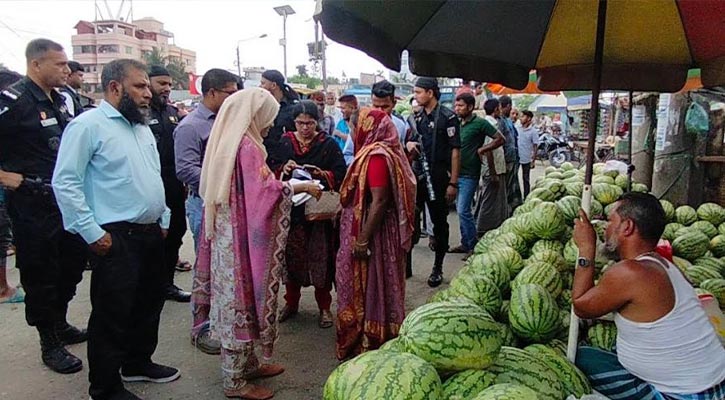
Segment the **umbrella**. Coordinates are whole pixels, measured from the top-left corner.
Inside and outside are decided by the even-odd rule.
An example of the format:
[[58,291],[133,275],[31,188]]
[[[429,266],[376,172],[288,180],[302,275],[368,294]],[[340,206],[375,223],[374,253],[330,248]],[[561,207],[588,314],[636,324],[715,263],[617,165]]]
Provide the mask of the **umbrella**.
[[521,94],[553,94],[555,95],[561,93],[558,91],[543,91],[539,89],[536,82],[537,78],[535,71],[530,71],[529,77],[527,85],[522,89],[518,89],[510,88],[501,84],[497,83],[486,83],[485,86],[490,92],[500,96],[502,95]]
[[[497,83],[517,89],[526,88],[531,69],[537,70],[539,89],[544,90],[592,90],[592,98],[597,100],[601,89],[675,92],[683,88],[690,68],[701,68],[701,82],[705,87],[725,85],[725,1],[715,0],[493,0],[471,1],[441,0],[399,1],[381,0],[320,0],[321,6],[318,17],[327,36],[333,40],[362,50],[391,69],[399,70],[401,52],[407,48],[412,72],[418,75],[459,77]],[[596,135],[590,134],[582,207],[587,213],[590,209],[593,154]],[[579,321],[572,312],[568,356],[574,360]],[[597,126],[599,102],[595,100],[592,105],[590,126]]]

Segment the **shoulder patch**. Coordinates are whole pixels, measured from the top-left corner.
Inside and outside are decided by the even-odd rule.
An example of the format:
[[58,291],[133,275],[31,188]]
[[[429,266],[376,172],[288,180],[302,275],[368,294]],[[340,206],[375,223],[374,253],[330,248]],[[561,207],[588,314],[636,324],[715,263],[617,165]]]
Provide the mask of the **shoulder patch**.
[[2,93],[3,96],[10,99],[11,100],[16,101],[18,98],[20,94],[18,93],[11,92],[10,89],[6,89],[8,90],[3,90]]
[[0,115],[2,115],[8,111],[9,111],[9,107],[5,106],[6,107],[0,108]]

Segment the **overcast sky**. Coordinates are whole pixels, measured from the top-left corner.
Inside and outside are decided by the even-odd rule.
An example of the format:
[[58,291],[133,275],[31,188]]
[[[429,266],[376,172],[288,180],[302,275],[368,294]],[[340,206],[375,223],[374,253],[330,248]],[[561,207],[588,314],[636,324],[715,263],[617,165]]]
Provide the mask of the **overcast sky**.
[[[315,5],[314,0],[145,0],[135,0],[133,4],[133,18],[153,17],[163,22],[166,30],[174,32],[176,45],[197,51],[197,72],[201,73],[215,67],[235,69],[235,63],[237,41],[266,34],[267,38],[250,40],[240,43],[241,63],[243,67],[257,66],[283,71],[283,52],[278,40],[282,37],[282,19],[272,7],[287,4],[291,5],[297,13],[287,18],[288,52],[288,75],[296,74],[295,65],[309,64],[306,43],[314,41],[314,25],[311,19]],[[0,62],[17,71],[25,72],[24,47],[30,39],[44,37],[57,41],[66,47],[69,58],[72,57],[71,37],[75,32],[73,27],[80,20],[93,20],[95,16],[94,0],[28,0],[18,1],[0,0]],[[384,68],[381,64],[359,51],[331,42],[328,38],[328,74],[340,77],[343,71],[349,77],[357,77],[360,72],[375,72]],[[109,4],[114,13],[120,4],[119,0],[110,0]],[[98,5],[105,11],[103,1],[99,0]]]

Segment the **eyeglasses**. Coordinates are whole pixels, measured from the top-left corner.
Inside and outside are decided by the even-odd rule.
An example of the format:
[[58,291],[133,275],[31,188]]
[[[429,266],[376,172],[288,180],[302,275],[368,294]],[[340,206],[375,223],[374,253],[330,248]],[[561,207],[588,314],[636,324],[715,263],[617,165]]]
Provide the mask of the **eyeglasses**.
[[317,124],[317,121],[304,121],[296,120],[293,122],[297,125],[305,127],[303,126],[305,126],[309,127],[314,126]]
[[228,94],[226,95],[231,95],[237,92],[237,90],[229,90],[213,89],[218,92]]

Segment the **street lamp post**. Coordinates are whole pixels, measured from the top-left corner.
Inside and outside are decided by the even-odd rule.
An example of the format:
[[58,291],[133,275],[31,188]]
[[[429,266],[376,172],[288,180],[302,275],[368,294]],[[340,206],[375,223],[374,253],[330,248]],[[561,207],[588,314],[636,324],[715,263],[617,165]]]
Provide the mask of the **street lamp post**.
[[237,63],[238,75],[240,78],[242,77],[241,73],[240,50],[240,43],[256,39],[266,38],[268,36],[265,32],[264,34],[243,39],[237,41],[236,52],[236,59]]
[[284,76],[287,77],[287,43],[286,26],[286,22],[288,15],[292,15],[296,13],[293,8],[288,5],[283,5],[285,6],[274,7],[274,10],[279,14],[277,15],[283,16],[283,39],[279,41],[283,48],[284,60]]

